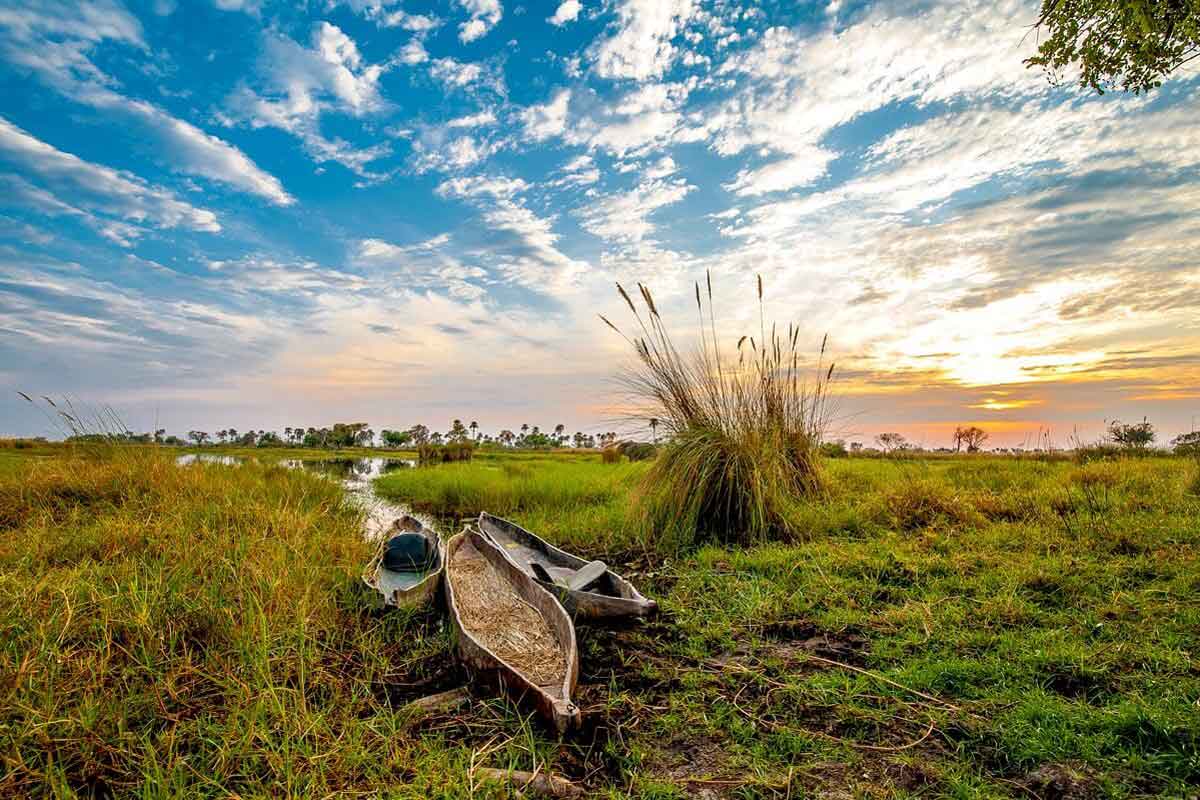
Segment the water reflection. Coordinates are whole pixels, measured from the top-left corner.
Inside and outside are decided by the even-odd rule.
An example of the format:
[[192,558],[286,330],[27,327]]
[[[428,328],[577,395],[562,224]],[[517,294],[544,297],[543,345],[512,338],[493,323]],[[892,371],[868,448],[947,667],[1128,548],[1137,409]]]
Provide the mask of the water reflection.
[[406,469],[416,466],[415,460],[375,457],[365,458],[344,458],[315,460],[285,459],[279,463],[289,467],[300,468],[350,483],[364,482],[368,483],[376,478],[400,469]]
[[[381,539],[395,519],[409,511],[406,507],[382,499],[375,494],[373,486],[374,479],[397,470],[413,468],[417,466],[416,460],[378,457],[336,458],[315,460],[283,459],[278,462],[281,466],[308,471],[342,482],[353,502],[361,506],[367,514],[363,534],[370,540]],[[176,464],[182,466],[199,463],[205,464],[236,465],[243,463],[246,459],[240,456],[213,454],[186,454],[176,457]]]
[[285,466],[302,469],[341,481],[352,499],[366,511],[364,534],[371,541],[382,538],[395,519],[408,512],[407,508],[380,498],[374,491],[373,483],[374,479],[391,472],[416,466],[414,460],[376,457],[348,458],[308,461],[297,459],[289,459],[279,462]]
[[177,457],[175,462],[179,466],[183,466],[196,463],[207,463],[227,465],[234,465],[242,463],[244,459],[241,457],[229,455],[209,454],[185,454]]

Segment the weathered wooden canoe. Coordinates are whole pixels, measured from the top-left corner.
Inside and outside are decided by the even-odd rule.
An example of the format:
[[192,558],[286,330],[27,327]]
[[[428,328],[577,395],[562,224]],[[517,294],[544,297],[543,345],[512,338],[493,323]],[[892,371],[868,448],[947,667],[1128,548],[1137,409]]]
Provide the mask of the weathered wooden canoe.
[[[417,607],[434,598],[440,586],[446,563],[446,547],[436,532],[414,517],[404,515],[393,522],[373,558],[363,573],[363,582],[382,596],[385,605],[403,608]],[[407,565],[391,555],[405,546],[410,553],[414,541],[417,545],[419,553],[413,556]]]
[[631,583],[599,562],[590,562],[556,547],[516,524],[484,512],[478,519],[479,530],[494,542],[515,565],[550,591],[576,619],[593,620],[648,616],[657,610],[657,604],[639,593]]
[[574,625],[554,597],[508,560],[490,540],[469,528],[448,541],[446,557],[447,573],[443,589],[460,659],[474,676],[519,701],[531,704],[560,734],[579,726],[580,712],[571,699],[578,677],[579,664]]

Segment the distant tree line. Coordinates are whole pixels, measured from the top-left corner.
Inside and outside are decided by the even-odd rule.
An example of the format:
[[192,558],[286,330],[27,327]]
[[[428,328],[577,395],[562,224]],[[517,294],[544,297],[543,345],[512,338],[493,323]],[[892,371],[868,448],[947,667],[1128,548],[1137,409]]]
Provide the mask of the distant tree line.
[[[161,429],[137,434],[129,430],[113,434],[92,434],[69,436],[68,441],[115,441],[128,444],[199,445],[219,444],[246,447],[286,447],[331,448],[371,447],[377,444],[389,448],[420,448],[470,444],[474,447],[498,447],[518,449],[543,449],[566,448],[611,450],[634,459],[653,453],[658,440],[656,420],[648,420],[655,443],[641,443],[629,440],[619,441],[617,433],[590,434],[578,431],[568,436],[562,423],[546,432],[536,425],[522,424],[518,430],[503,429],[494,434],[482,432],[478,422],[454,419],[445,432],[435,431],[420,423],[401,430],[383,429],[378,434],[366,423],[336,423],[328,427],[285,427],[282,435],[274,431],[223,429],[213,434],[198,430],[189,430],[186,441]],[[980,452],[991,435],[978,425],[957,426],[952,437],[953,447],[921,448],[897,432],[884,432],[874,436],[874,448],[867,448],[862,442],[828,441],[821,445],[822,454],[833,458],[857,454],[880,454]],[[1132,424],[1114,420],[1107,423],[1103,441],[1093,444],[1076,443],[1072,449],[1094,453],[1150,452],[1158,435],[1153,424],[1146,419]],[[1200,430],[1175,436],[1169,443],[1175,454],[1200,456]],[[1038,438],[1046,440],[1033,448],[1012,447],[994,448],[991,452],[1005,454],[1052,451],[1047,431]]]
[[[837,457],[860,453],[893,454],[923,452],[950,453],[965,451],[969,453],[981,452],[990,434],[978,426],[957,426],[952,437],[953,448],[939,447],[928,450],[913,443],[898,432],[883,432],[874,437],[875,448],[867,448],[860,442],[847,443],[843,440],[827,441],[820,447],[826,456]],[[1127,423],[1117,420],[1107,421],[1103,439],[1095,444],[1075,443],[1071,449],[1077,451],[1120,453],[1149,453],[1157,438],[1156,428],[1146,417],[1141,422]],[[1169,444],[1174,454],[1200,456],[1200,431],[1193,431],[1175,436]],[[1026,452],[1044,452],[1055,449],[1049,443],[1048,430],[1039,435],[1039,445],[1029,449],[1021,447],[995,447],[992,452],[1002,454],[1018,454]]]
[[[390,448],[414,448],[469,443],[479,446],[505,447],[520,449],[548,449],[569,447],[588,449],[611,447],[617,443],[618,436],[614,431],[597,435],[580,431],[568,436],[564,424],[557,424],[548,432],[536,425],[522,424],[517,432],[506,428],[495,434],[484,433],[477,421],[464,422],[455,418],[446,432],[433,430],[423,424],[417,424],[405,429],[382,429],[378,434],[366,423],[336,423],[330,427],[286,427],[281,435],[274,431],[254,429],[243,431],[233,428],[218,430],[214,435],[206,431],[194,430],[188,432],[187,440],[198,446],[214,444],[248,447],[285,447],[328,448],[371,447],[377,444]],[[154,435],[128,433],[123,441],[180,444],[186,443],[176,437],[161,438],[163,430]]]

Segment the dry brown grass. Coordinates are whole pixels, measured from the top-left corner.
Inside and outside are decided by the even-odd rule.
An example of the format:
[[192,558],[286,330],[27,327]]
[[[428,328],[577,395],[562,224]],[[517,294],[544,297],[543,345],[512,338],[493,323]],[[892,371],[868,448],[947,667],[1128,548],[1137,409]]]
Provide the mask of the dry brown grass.
[[455,552],[450,562],[448,574],[451,581],[457,610],[464,626],[486,647],[506,662],[528,676],[532,683],[541,686],[560,686],[566,674],[566,664],[561,644],[542,614],[522,599],[510,582],[467,540]]

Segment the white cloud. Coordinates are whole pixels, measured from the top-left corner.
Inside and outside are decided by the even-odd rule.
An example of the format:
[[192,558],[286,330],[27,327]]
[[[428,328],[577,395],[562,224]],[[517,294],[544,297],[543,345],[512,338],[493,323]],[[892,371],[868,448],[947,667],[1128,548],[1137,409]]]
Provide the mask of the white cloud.
[[214,0],[215,7],[221,10],[228,11],[240,11],[254,15],[257,15],[261,10],[262,3],[261,0]]
[[404,45],[398,53],[396,58],[401,63],[412,65],[422,63],[429,60],[429,56],[422,41],[414,38]]
[[450,179],[439,185],[436,191],[440,196],[465,199],[479,208],[488,227],[489,241],[487,250],[495,260],[495,266],[507,280],[541,292],[568,291],[587,270],[588,265],[565,255],[557,247],[560,236],[553,231],[553,218],[541,217],[528,208],[518,196],[531,187],[523,179],[500,176],[477,175]]
[[111,2],[62,3],[54,2],[32,2],[17,8],[0,8],[0,53],[8,60],[31,70],[56,90],[73,101],[99,109],[121,113],[141,125],[160,143],[166,164],[174,170],[209,179],[284,206],[294,202],[278,179],[261,169],[243,151],[148,102],[129,98],[111,88],[117,83],[92,63],[88,55],[96,45],[106,41],[146,50],[140,23],[118,4]]
[[677,171],[677,166],[674,160],[669,156],[664,156],[648,168],[644,173],[644,177],[649,180],[654,180],[664,178],[672,174]]
[[541,141],[551,137],[561,135],[566,127],[568,109],[572,92],[568,89],[562,89],[546,104],[530,106],[521,113],[521,119],[524,125],[526,135],[537,141]]
[[464,43],[472,42],[486,35],[500,20],[502,16],[502,7],[499,0],[458,0],[459,5],[470,14],[470,19],[459,26],[459,39]]
[[562,171],[567,172],[574,172],[592,168],[594,165],[594,160],[592,156],[586,154],[582,154],[573,158],[562,167]]
[[582,110],[575,121],[563,134],[567,142],[601,148],[621,158],[631,154],[637,155],[667,144],[689,138],[684,132],[685,122],[681,108],[688,95],[688,88],[682,84],[648,84],[619,97],[610,104],[593,102],[590,109],[581,103]]
[[398,245],[376,238],[365,239],[359,241],[357,254],[359,258],[370,259],[379,259],[398,258],[406,256],[434,251],[449,243],[451,237],[447,232],[423,241],[407,245]]
[[488,176],[478,175],[450,179],[443,182],[436,189],[437,194],[444,197],[472,198],[487,197],[509,199],[527,190],[530,186],[523,179],[500,176]]
[[582,226],[590,232],[612,242],[627,244],[637,243],[651,238],[653,226],[649,218],[656,210],[680,201],[696,188],[680,178],[672,180],[651,179],[644,181],[630,191],[606,196],[582,212]]
[[549,186],[560,187],[574,186],[579,187],[590,186],[599,182],[601,177],[600,170],[596,167],[592,157],[586,154],[575,157],[565,164],[560,169],[562,176],[550,182]]
[[480,80],[483,74],[482,68],[479,64],[459,62],[452,58],[447,57],[434,60],[430,69],[430,75],[437,80],[449,86],[462,88]]
[[447,122],[446,126],[450,128],[471,128],[489,126],[495,124],[497,120],[495,113],[490,109],[486,109],[475,114],[458,117]]
[[261,312],[244,314],[195,298],[200,283],[192,278],[180,278],[173,296],[147,294],[143,285],[131,290],[88,277],[74,264],[40,260],[31,266],[0,263],[0,274],[6,284],[38,289],[34,295],[1,290],[0,337],[23,339],[54,348],[76,387],[109,380],[119,370],[123,382],[141,392],[154,383],[167,382],[174,386],[201,371],[206,373],[234,352],[254,364],[266,343],[276,335],[275,321]]
[[440,26],[441,21],[432,16],[410,14],[400,10],[380,15],[378,22],[383,27],[398,27],[411,32],[422,34],[433,30]]
[[441,234],[427,240],[407,245],[399,245],[380,239],[367,239],[359,241],[354,255],[355,263],[376,271],[384,270],[392,282],[401,282],[408,289],[427,289],[446,292],[449,296],[461,299],[478,299],[486,294],[486,289],[481,284],[487,282],[488,272],[481,267],[467,264],[447,252],[445,247],[450,241],[449,234]]
[[257,92],[246,86],[232,93],[226,104],[234,120],[242,120],[254,127],[274,127],[288,132],[300,139],[308,153],[318,162],[334,161],[365,177],[376,177],[367,171],[367,164],[391,154],[387,142],[360,148],[338,138],[330,139],[322,135],[319,122],[323,113],[332,112],[358,117],[383,111],[387,106],[379,92],[379,80],[388,65],[365,65],[355,42],[335,25],[323,21],[313,29],[311,50],[282,35],[267,33],[258,67],[262,88]]
[[661,76],[669,69],[678,51],[671,42],[697,10],[692,0],[622,0],[617,9],[617,31],[611,36],[598,42],[590,52],[596,74],[603,78],[643,80]]
[[[94,0],[90,2],[68,2],[64,0],[28,0],[21,3],[0,8],[0,25],[11,30],[14,39],[28,43],[44,37],[51,40],[45,43],[74,46],[81,42],[95,44],[105,40],[132,45],[142,49],[146,47],[140,22],[116,0]],[[6,47],[7,55],[19,58],[23,55],[17,47]],[[83,72],[91,72],[95,67],[76,62]],[[29,58],[38,58],[44,51],[23,54]]]
[[[45,213],[82,216],[105,236],[120,244],[128,244],[140,234],[139,226],[150,225],[160,228],[183,228],[216,233],[222,229],[213,212],[195,207],[179,198],[167,189],[153,185],[135,175],[86,161],[44,142],[0,117],[0,156],[38,176],[50,189],[39,189],[18,178],[13,185]],[[61,197],[70,197],[70,203],[63,201]]]
[[495,129],[497,118],[493,110],[488,108],[476,113],[456,118],[440,124],[418,124],[415,128],[404,131],[402,135],[412,138],[412,152],[410,156],[410,163],[414,170],[420,173],[436,170],[453,173],[459,173],[486,160],[496,153],[512,144],[511,138],[503,135],[504,131]]
[[[819,161],[821,141],[828,131],[867,112],[905,101],[923,105],[964,97],[1033,95],[1045,91],[1044,80],[1021,63],[1034,43],[1023,34],[1031,10],[1023,0],[976,1],[916,8],[877,4],[851,25],[840,29],[830,27],[814,35],[782,27],[769,28],[756,44],[729,57],[716,71],[719,76],[738,79],[739,92],[706,112],[705,125],[719,154],[732,155],[754,147]],[[806,172],[801,161],[764,170],[763,180],[778,187],[788,183],[788,174],[802,180]],[[753,178],[747,173],[744,188],[753,193]]]
[[811,147],[806,154],[795,155],[776,161],[754,170],[744,169],[739,172],[734,181],[724,187],[739,195],[750,196],[789,190],[811,183],[824,175],[828,165],[837,155],[821,147]]
[[414,167],[419,173],[434,170],[450,172],[458,172],[484,161],[500,149],[504,143],[466,135],[445,138],[439,131],[431,131],[414,143],[413,162]]
[[239,294],[257,295],[264,292],[284,296],[293,301],[299,295],[315,301],[330,292],[345,293],[363,291],[369,288],[369,282],[360,276],[344,271],[330,269],[310,260],[283,260],[269,255],[255,254],[232,260],[213,260],[208,262],[208,267],[219,279],[224,291]]
[[264,198],[277,205],[286,206],[296,202],[277,178],[261,169],[239,149],[189,123],[170,116],[160,109],[145,102],[114,95],[107,99],[96,97],[92,100],[97,107],[113,108],[141,118],[167,146],[171,157],[166,165],[174,170],[213,180]]
[[563,0],[553,15],[546,20],[551,24],[560,27],[565,25],[577,19],[582,9],[582,6],[579,0]]
[[409,13],[399,6],[399,0],[329,0],[327,5],[331,8],[343,3],[348,6],[356,13],[360,14],[373,21],[380,27],[398,27],[419,34],[424,34],[440,26],[442,22],[437,17]]

